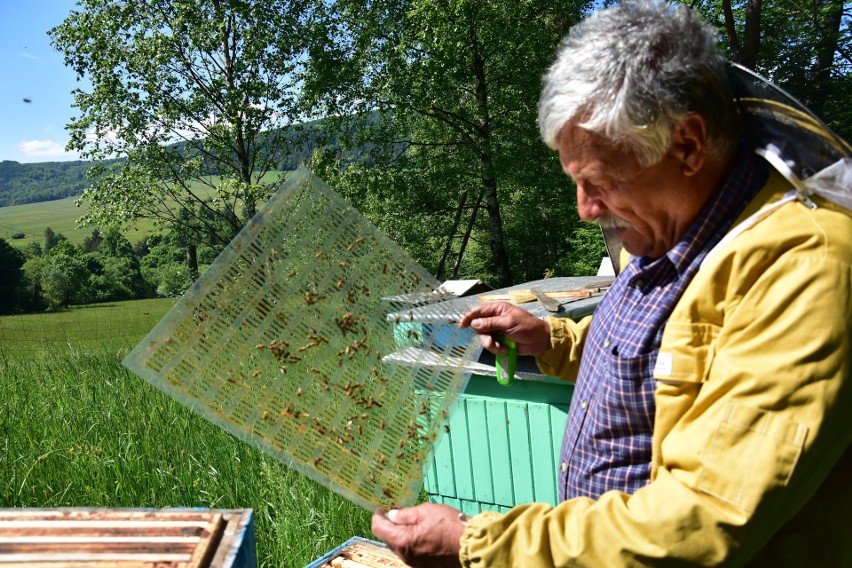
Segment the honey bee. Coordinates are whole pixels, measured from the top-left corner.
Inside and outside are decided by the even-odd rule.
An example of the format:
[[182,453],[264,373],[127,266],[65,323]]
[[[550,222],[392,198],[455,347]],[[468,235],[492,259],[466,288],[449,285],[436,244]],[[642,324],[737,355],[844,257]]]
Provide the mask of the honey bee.
[[269,412],[268,411],[264,411],[261,416],[261,417],[263,420],[267,420],[269,416]]
[[319,258],[323,256],[324,254],[325,253],[321,250],[315,254],[315,258]]

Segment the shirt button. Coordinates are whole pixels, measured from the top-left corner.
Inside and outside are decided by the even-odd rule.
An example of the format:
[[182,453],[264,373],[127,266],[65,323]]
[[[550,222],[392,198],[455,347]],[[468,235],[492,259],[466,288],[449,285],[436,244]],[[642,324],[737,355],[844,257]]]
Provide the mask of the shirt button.
[[563,473],[567,472],[568,466],[568,464],[564,462],[563,461],[560,465],[560,469],[562,473]]
[[604,346],[605,348],[609,348],[611,344],[610,340],[608,339],[607,338],[604,342]]
[[584,401],[581,401],[581,408],[586,409],[588,405],[588,402],[586,400],[582,400]]

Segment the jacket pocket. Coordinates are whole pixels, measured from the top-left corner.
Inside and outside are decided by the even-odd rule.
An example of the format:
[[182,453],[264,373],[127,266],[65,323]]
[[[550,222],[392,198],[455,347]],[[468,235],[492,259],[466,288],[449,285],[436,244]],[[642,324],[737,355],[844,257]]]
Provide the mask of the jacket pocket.
[[805,425],[787,420],[771,412],[730,403],[725,410],[723,417],[710,443],[697,484],[698,489],[749,512],[753,512],[765,493],[786,485],[795,468],[807,436],[808,429]]
[[663,382],[686,383],[700,383],[706,381],[715,352],[715,342],[719,332],[719,326],[707,323],[683,323],[670,321],[665,327],[662,338],[661,346],[653,373],[655,379]]

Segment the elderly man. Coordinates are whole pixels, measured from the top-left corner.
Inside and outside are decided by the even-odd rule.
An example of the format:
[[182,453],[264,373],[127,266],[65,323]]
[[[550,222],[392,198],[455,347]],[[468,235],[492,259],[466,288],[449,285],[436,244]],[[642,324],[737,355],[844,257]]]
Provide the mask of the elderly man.
[[808,197],[783,161],[771,160],[781,173],[754,152],[728,84],[726,63],[716,49],[714,36],[687,8],[645,2],[625,4],[598,12],[571,31],[547,76],[538,111],[543,140],[558,151],[564,171],[576,181],[579,216],[613,230],[631,257],[592,317],[577,323],[555,318],[538,319],[510,304],[487,304],[470,311],[459,324],[479,332],[486,348],[502,353],[501,336],[515,340],[521,353],[535,355],[543,372],[577,382],[562,449],[559,505],[523,504],[504,514],[486,512],[469,519],[446,505],[427,504],[373,515],[373,531],[413,565],[518,566],[624,566],[674,564],[716,565],[852,566],[852,458],[852,392],[849,323],[852,318],[852,214],[820,196]]

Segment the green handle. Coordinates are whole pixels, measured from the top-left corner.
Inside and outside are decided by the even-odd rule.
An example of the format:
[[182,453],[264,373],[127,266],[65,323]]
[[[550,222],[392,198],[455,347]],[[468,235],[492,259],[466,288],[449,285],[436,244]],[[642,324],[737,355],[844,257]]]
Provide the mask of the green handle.
[[[506,354],[496,356],[496,360],[497,382],[506,386],[510,385],[514,377],[517,361],[517,345],[515,341],[507,338],[501,338],[500,341],[506,345],[508,349]],[[504,378],[503,369],[505,365],[506,371]],[[502,362],[505,357],[506,361]]]

